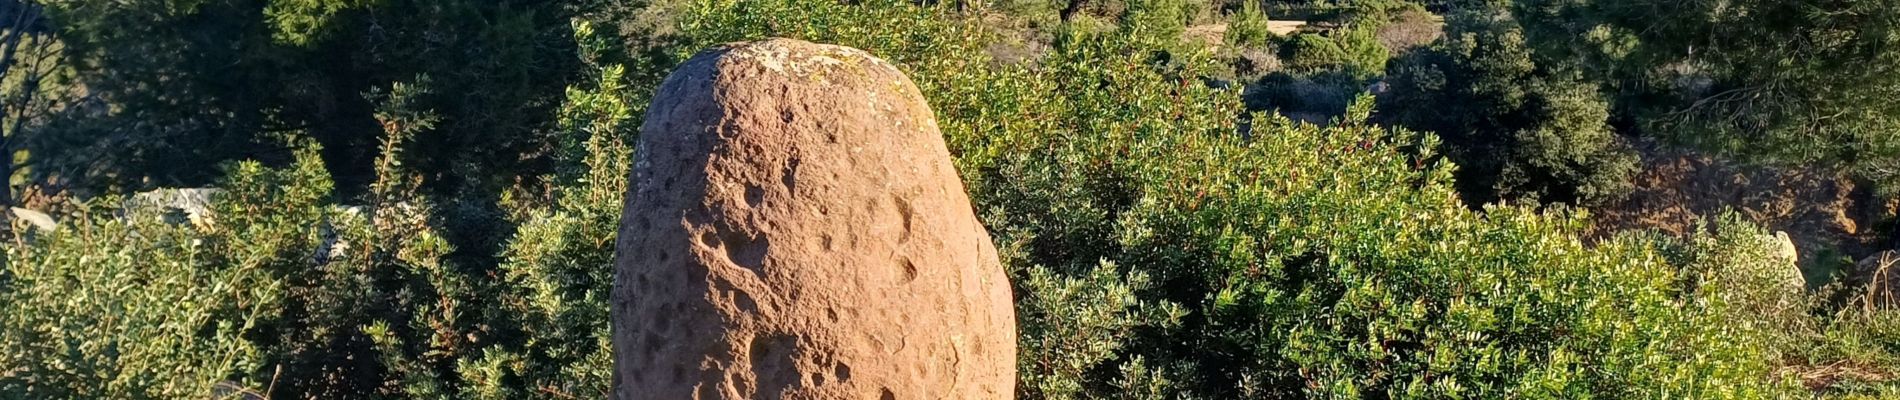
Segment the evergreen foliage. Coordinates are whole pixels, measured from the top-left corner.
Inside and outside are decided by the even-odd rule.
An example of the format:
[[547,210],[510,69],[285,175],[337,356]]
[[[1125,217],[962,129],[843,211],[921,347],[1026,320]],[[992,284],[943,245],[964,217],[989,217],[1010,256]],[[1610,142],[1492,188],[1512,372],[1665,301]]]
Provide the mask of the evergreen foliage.
[[205,185],[218,178],[220,162],[248,159],[288,162],[293,155],[273,136],[298,131],[324,145],[324,157],[344,191],[360,194],[373,178],[372,164],[382,132],[374,115],[376,105],[359,94],[392,82],[427,74],[440,86],[466,89],[450,95],[432,95],[414,100],[436,113],[448,134],[421,136],[409,162],[433,175],[425,182],[432,187],[496,186],[491,179],[516,171],[539,172],[538,160],[520,155],[544,152],[552,142],[545,116],[560,102],[559,91],[578,71],[566,21],[572,14],[558,3],[517,1],[192,1],[148,0],[121,2],[46,0],[49,25],[57,28],[65,57],[80,76],[75,83],[104,105],[70,108],[39,129],[47,140],[28,150],[42,160],[36,180],[62,180],[87,194],[148,187]]
[[1270,44],[1270,40],[1278,36],[1270,31],[1269,23],[1270,19],[1258,1],[1243,1],[1239,9],[1230,15],[1227,30],[1224,34],[1223,40],[1228,46],[1260,48]]
[[1524,21],[1526,35],[1543,60],[1574,65],[1618,95],[1616,108],[1660,136],[1757,161],[1841,166],[1891,188],[1900,176],[1900,139],[1900,105],[1885,100],[1900,94],[1900,53],[1891,50],[1900,43],[1900,0],[1845,1],[1775,0],[1664,2],[1645,0],[1584,1],[1527,0],[1509,3],[1510,12]]
[[1303,72],[1315,72],[1335,69],[1342,70],[1351,75],[1363,78],[1377,75],[1384,71],[1389,52],[1374,36],[1375,28],[1363,24],[1335,31],[1329,34],[1303,33],[1291,36],[1281,48],[1282,56],[1293,70]]
[[[110,168],[143,173],[224,161],[210,220],[177,225],[103,195],[83,204],[53,231],[23,229],[8,239],[0,272],[0,398],[197,398],[255,392],[273,398],[599,398],[612,392],[608,305],[614,244],[640,117],[652,90],[673,64],[710,45],[781,35],[863,48],[908,72],[930,101],[983,224],[990,229],[1017,293],[1020,397],[1028,399],[1335,398],[1880,398],[1900,391],[1874,373],[1813,385],[1810,372],[1854,367],[1879,372],[1900,364],[1900,327],[1892,310],[1844,308],[1786,285],[1789,262],[1776,257],[1759,229],[1732,215],[1684,239],[1637,232],[1586,242],[1583,210],[1479,203],[1459,189],[1582,203],[1614,195],[1633,163],[1608,124],[1619,109],[1591,83],[1602,71],[1545,62],[1531,30],[1494,14],[1460,16],[1447,41],[1394,62],[1385,114],[1405,127],[1378,126],[1370,96],[1342,105],[1343,115],[1321,126],[1248,110],[1239,90],[1202,84],[1221,64],[1212,51],[1178,40],[1191,8],[1178,1],[1129,2],[1114,25],[1058,28],[1049,52],[1031,63],[998,63],[987,55],[997,33],[956,7],[895,0],[703,0],[678,6],[673,35],[630,46],[626,26],[593,18],[632,12],[598,4],[361,2],[79,2],[54,5],[72,33],[77,70],[114,108],[72,123],[144,142],[122,146],[80,141],[134,160]],[[1353,83],[1386,70],[1384,51],[1363,27],[1293,41],[1303,68],[1347,74]],[[342,139],[323,126],[298,127],[330,114],[364,119]],[[181,138],[228,140],[232,147],[171,151]],[[334,53],[362,57],[315,67],[299,63]],[[324,111],[315,98],[348,99],[345,111]]]
[[1511,199],[1527,199],[1587,205],[1618,199],[1629,190],[1629,181],[1637,166],[1636,154],[1611,129],[1609,105],[1593,85],[1579,77],[1575,69],[1539,64],[1514,21],[1485,10],[1457,13],[1449,22],[1447,38],[1432,47],[1414,51],[1395,60],[1388,73],[1391,94],[1386,99],[1386,117],[1401,126],[1438,133],[1447,139],[1447,152],[1460,167],[1458,180],[1469,203],[1476,205]]

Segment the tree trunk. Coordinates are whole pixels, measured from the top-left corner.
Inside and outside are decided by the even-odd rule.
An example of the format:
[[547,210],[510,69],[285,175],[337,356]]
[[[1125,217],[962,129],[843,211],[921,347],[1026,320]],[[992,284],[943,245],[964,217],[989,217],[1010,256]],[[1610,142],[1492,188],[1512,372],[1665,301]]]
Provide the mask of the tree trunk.
[[[14,157],[17,139],[33,95],[32,91],[37,90],[36,84],[22,84],[20,90],[26,91],[16,99],[9,96],[0,95],[0,110],[4,110],[12,120],[7,121],[8,129],[0,139],[0,157],[5,157],[0,162],[0,208],[9,207],[16,204],[15,194],[11,186],[11,178],[16,168]],[[31,0],[23,0],[7,3],[9,9],[0,10],[0,14],[10,17],[0,49],[0,81],[7,79],[14,72],[20,43],[40,17],[40,6]],[[8,100],[18,100],[13,104],[7,104]]]

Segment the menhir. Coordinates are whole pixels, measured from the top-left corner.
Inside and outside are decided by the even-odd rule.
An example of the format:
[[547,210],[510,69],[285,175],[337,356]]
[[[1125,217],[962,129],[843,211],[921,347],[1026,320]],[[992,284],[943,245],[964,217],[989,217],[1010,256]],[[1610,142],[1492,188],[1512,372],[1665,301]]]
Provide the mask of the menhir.
[[975,216],[929,107],[914,84],[894,66],[857,49],[782,39],[723,46],[694,56],[665,80],[646,116],[617,246],[613,317],[617,399],[996,399],[1013,397],[1015,376],[1015,329],[1009,284],[989,238]]

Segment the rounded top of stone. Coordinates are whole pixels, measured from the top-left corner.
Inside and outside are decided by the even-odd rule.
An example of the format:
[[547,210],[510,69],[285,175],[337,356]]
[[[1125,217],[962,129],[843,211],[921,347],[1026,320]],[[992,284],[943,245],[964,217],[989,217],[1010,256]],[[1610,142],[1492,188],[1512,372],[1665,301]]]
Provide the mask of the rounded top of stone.
[[756,41],[729,43],[700,55],[716,57],[715,69],[725,71],[750,69],[784,76],[807,78],[819,81],[828,81],[840,77],[842,73],[852,75],[863,75],[866,67],[879,68],[895,73],[899,72],[893,65],[863,50],[843,46],[815,43],[789,38],[770,38]]

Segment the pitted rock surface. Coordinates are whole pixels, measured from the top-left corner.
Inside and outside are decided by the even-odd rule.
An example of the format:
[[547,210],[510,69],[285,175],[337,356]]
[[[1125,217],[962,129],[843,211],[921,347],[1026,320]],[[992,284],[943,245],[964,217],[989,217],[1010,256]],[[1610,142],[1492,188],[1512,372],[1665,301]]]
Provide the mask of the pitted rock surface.
[[708,50],[687,61],[663,82],[645,119],[617,247],[613,316],[617,399],[1000,399],[1013,397],[1015,374],[1015,328],[1010,288],[988,235],[977,220],[928,105],[914,84],[893,66],[857,49],[775,38]]

